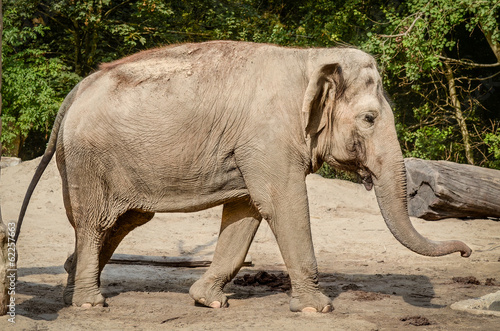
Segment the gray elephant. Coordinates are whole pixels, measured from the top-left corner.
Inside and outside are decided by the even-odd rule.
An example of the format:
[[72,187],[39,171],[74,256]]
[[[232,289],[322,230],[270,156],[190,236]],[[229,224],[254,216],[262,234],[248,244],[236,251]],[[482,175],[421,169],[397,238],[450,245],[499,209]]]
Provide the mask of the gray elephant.
[[104,305],[104,299],[99,289],[101,271],[122,239],[133,229],[149,221],[156,212],[192,212],[223,204],[222,224],[213,262],[203,277],[191,287],[190,294],[197,302],[215,308],[228,305],[222,289],[238,272],[261,220],[266,219],[275,236],[292,282],[290,310],[327,312],[333,309],[330,299],[319,291],[317,266],[311,238],[309,211],[305,177],[326,162],[333,167],[359,172],[367,189],[374,187],[382,214],[390,230],[403,245],[420,254],[438,256],[456,252],[469,257],[471,249],[459,241],[434,242],[423,237],[413,228],[407,213],[405,168],[395,129],[393,114],[384,92],[374,59],[364,52],[352,48],[320,49],[284,48],[272,45],[225,41],[215,41],[197,44],[185,44],[149,50],[107,64],[78,84],[65,99],[57,116],[48,146],[27,192],[18,224],[17,236],[31,193],[53,154],[57,151],[57,163],[62,179],[65,209],[76,235],[75,252],[64,265],[69,274],[64,296],[65,303],[86,307]]

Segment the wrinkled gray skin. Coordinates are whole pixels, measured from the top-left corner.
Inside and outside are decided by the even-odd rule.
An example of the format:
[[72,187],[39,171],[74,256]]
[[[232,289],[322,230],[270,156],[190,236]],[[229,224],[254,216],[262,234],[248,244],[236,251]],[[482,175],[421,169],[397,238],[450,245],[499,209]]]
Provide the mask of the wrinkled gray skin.
[[25,205],[39,177],[56,149],[58,167],[62,177],[65,208],[76,235],[75,252],[64,265],[69,274],[64,296],[65,303],[84,307],[104,305],[104,299],[99,290],[100,273],[115,249],[128,232],[150,220],[156,212],[192,212],[224,204],[221,228],[213,263],[204,276],[191,287],[190,294],[197,302],[215,308],[228,305],[222,289],[238,272],[261,220],[265,218],[274,233],[292,282],[291,311],[332,311],[331,301],[319,291],[317,267],[311,237],[305,176],[319,168],[324,161],[336,168],[355,170],[363,177],[367,190],[374,186],[382,214],[395,237],[404,245],[419,254],[437,256],[459,251],[464,256],[470,255],[470,249],[460,241],[438,242],[430,241],[418,234],[412,226],[407,213],[405,168],[395,129],[393,114],[385,96],[374,58],[356,49],[294,49],[262,44],[217,41],[198,44],[189,44],[146,51],[102,66],[101,70],[84,79],[67,97],[61,108],[47,149],[27,195]]

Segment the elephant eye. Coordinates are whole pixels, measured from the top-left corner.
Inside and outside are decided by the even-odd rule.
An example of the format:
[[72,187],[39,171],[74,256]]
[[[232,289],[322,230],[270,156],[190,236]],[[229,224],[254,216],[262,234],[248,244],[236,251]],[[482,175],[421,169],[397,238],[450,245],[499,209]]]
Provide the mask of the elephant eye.
[[373,114],[369,113],[367,113],[366,115],[365,113],[363,120],[364,118],[364,121],[371,125],[373,125],[375,120],[375,116]]

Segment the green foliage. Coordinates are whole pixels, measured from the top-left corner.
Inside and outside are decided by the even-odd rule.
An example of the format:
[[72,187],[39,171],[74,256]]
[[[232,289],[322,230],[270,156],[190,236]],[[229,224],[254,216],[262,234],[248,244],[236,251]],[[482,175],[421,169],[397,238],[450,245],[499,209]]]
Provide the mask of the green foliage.
[[[477,123],[499,122],[500,116],[486,109],[500,100],[492,97],[488,100],[477,96],[484,87],[481,77],[497,77],[498,68],[474,66],[474,63],[492,63],[500,61],[500,54],[495,58],[492,44],[500,44],[499,21],[500,1],[462,0],[410,0],[395,6],[381,5],[383,15],[378,23],[367,34],[369,38],[361,46],[366,50],[377,55],[381,66],[385,85],[394,97],[396,115],[400,122],[399,130],[405,155],[436,159],[450,158],[456,161],[464,161],[466,147],[475,149],[473,153],[481,158],[480,164],[488,164],[488,160],[485,156],[487,147],[477,131]],[[450,81],[455,85],[456,95],[452,95]],[[465,122],[459,122],[462,116]]]
[[[4,0],[5,23],[4,36],[4,121],[2,139],[7,144],[33,136],[47,137],[56,111],[64,96],[80,78],[97,69],[99,63],[110,61],[144,49],[175,43],[225,39],[272,43],[289,46],[314,47],[328,47],[342,45],[353,45],[374,54],[379,63],[385,88],[392,97],[401,145],[405,155],[434,159],[449,159],[465,162],[465,135],[469,138],[479,164],[495,167],[498,161],[498,132],[485,130],[490,124],[499,125],[500,114],[494,111],[500,102],[500,96],[495,91],[500,85],[499,67],[474,67],[466,63],[493,63],[500,60],[500,32],[499,27],[500,1],[468,0],[411,0],[407,1],[357,0],[336,1],[326,0],[202,0],[198,1],[144,0]],[[458,125],[456,104],[452,102],[446,67],[450,67],[466,131]],[[331,169],[323,168],[323,174],[333,173]],[[499,53],[497,59],[492,51],[496,46]]]
[[52,124],[60,104],[71,88],[79,81],[80,77],[73,73],[57,58],[45,58],[46,51],[42,48],[30,48],[33,43],[47,32],[48,28],[40,25],[31,27],[23,26],[17,21],[13,21],[13,18],[20,18],[16,8],[7,8],[4,15],[4,30],[2,54],[3,59],[2,92],[2,134],[1,139],[3,147],[8,151],[15,150],[14,142],[18,140],[23,141],[30,132],[36,132],[46,138],[50,133]]
[[486,133],[484,137],[484,142],[488,147],[488,152],[492,154],[493,154],[493,160],[489,161],[487,165],[487,166],[492,168],[499,169],[500,171],[500,129],[497,129],[496,132],[491,133]]
[[93,70],[100,62],[112,60],[140,50],[149,47],[161,44],[165,41],[164,37],[164,30],[169,27],[167,23],[171,18],[173,13],[169,5],[157,0],[143,0],[139,1],[123,0],[80,1],[72,0],[65,0],[51,1],[37,0],[38,7],[44,9],[31,13],[35,17],[39,16],[44,23],[52,27],[50,35],[41,41],[50,46],[66,62],[71,65],[74,71],[79,75],[84,76]]
[[393,36],[389,38],[375,33],[369,33],[370,40],[363,46],[370,52],[382,55],[380,59],[387,70],[403,74],[406,79],[416,82],[424,76],[441,67],[442,64],[438,57],[454,51],[462,37],[457,35],[458,29],[461,25],[465,26],[470,33],[478,28],[493,32],[495,40],[500,40],[496,19],[500,2],[493,3],[488,1],[468,0],[410,0],[398,6],[388,6],[383,9],[387,23],[381,31]]
[[419,107],[415,107],[411,110],[415,120],[419,122],[418,127],[413,128],[409,128],[402,123],[398,123],[396,126],[401,142],[404,147],[403,149],[405,157],[412,157],[435,160],[438,159],[443,159],[446,154],[447,148],[452,142],[451,138],[454,132],[452,126],[429,126],[425,124],[432,115],[432,110],[428,102]]
[[407,130],[403,130],[402,141],[406,145],[405,157],[415,157],[425,159],[441,159],[445,154],[447,143],[452,134],[452,127],[449,127],[442,129],[435,127],[423,127],[413,131]]
[[2,143],[6,148],[10,147],[17,137],[26,138],[29,132],[33,130],[48,135],[60,104],[68,91],[68,87],[73,86],[80,78],[72,73],[57,59],[46,59],[38,51],[26,50],[19,54],[5,57],[3,73],[3,89],[2,93],[3,99],[3,109],[2,120],[3,130]]

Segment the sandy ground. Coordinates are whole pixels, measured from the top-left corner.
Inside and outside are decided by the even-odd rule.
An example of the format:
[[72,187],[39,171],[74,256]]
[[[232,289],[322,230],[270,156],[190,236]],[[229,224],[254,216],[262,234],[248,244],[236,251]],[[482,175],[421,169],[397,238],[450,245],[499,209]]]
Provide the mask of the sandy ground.
[[[415,227],[425,236],[436,240],[457,239],[465,241],[474,251],[469,259],[461,258],[458,254],[437,258],[419,256],[405,248],[394,239],[383,222],[373,192],[366,192],[362,186],[343,181],[324,179],[316,175],[308,176],[308,185],[313,236],[320,272],[320,282],[325,294],[333,299],[335,310],[331,313],[291,313],[288,308],[289,294],[281,289],[264,285],[242,286],[231,283],[226,288],[230,302],[230,308],[217,310],[196,306],[188,294],[190,285],[204,273],[205,268],[176,268],[129,265],[106,265],[102,277],[102,290],[110,306],[103,308],[85,309],[65,306],[62,301],[62,290],[67,278],[62,264],[73,249],[74,235],[63,209],[60,178],[53,161],[39,183],[27,213],[18,245],[19,257],[18,267],[19,277],[16,290],[16,324],[9,323],[6,316],[0,318],[0,330],[169,330],[173,329],[204,330],[232,329],[255,330],[500,330],[500,317],[473,314],[451,310],[450,305],[455,302],[476,297],[500,290],[500,222],[492,220],[465,220],[451,219],[435,222],[412,219]],[[221,207],[190,214],[159,214],[149,223],[131,233],[118,248],[116,253],[159,256],[210,256],[215,248],[221,212]],[[39,160],[35,160],[2,170],[1,197],[4,222],[16,220],[25,191]],[[286,271],[275,240],[267,224],[263,222],[249,252],[254,266],[241,269],[239,276],[265,271],[273,275]],[[470,277],[480,283],[454,281],[453,277]],[[403,321],[405,317],[422,317]],[[423,324],[429,325],[415,326],[408,323]]]

